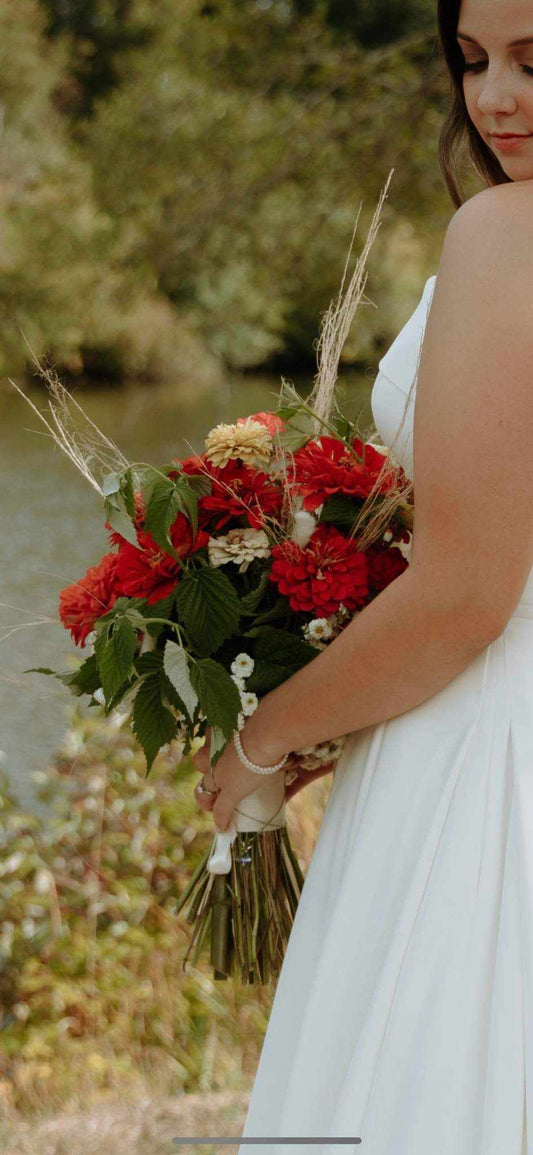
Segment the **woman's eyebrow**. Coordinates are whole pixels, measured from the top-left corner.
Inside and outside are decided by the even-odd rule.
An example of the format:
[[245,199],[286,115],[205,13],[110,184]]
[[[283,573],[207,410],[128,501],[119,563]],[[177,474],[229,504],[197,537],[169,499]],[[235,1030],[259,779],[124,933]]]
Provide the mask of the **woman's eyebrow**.
[[[525,44],[533,43],[533,35],[515,40],[509,43],[509,47],[519,46]],[[457,38],[465,40],[470,42],[477,45],[477,41],[472,37],[466,34],[457,31]]]

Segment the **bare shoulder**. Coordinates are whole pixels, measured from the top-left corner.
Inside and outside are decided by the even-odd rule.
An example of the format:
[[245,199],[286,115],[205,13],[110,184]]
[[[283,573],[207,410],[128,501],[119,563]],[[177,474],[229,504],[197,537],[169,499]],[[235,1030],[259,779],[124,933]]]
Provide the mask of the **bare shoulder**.
[[[512,182],[483,189],[468,200],[456,211],[450,222],[446,235],[456,241],[468,244],[471,237],[473,244],[481,244],[489,242],[493,252],[504,244],[515,241],[524,251],[524,239],[533,237],[533,179],[522,181]],[[530,259],[530,252],[524,255]]]
[[448,225],[442,249],[435,289],[435,306],[438,313],[438,302],[453,297],[458,307],[466,307],[472,317],[480,310],[489,316],[510,314],[515,308],[529,310],[529,324],[531,320],[531,269],[533,249],[533,180],[490,187],[472,197],[457,210]]

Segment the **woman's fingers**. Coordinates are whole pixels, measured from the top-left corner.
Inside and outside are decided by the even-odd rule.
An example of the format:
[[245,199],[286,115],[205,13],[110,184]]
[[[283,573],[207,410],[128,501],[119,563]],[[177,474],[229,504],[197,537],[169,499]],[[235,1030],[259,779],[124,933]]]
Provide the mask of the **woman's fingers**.
[[201,809],[205,811],[211,811],[218,791],[218,787],[214,778],[210,760],[210,730],[208,729],[206,733],[206,739],[203,747],[198,750],[193,759],[194,768],[202,775],[202,780],[197,785],[194,790],[196,800]]
[[207,811],[211,811],[215,800],[215,795],[206,793],[201,790],[201,784],[199,784],[194,788],[194,793],[197,803],[202,810]]
[[332,762],[316,770],[310,771],[298,768],[298,775],[291,784],[286,785],[285,794],[285,800],[288,801],[303,788],[311,782],[316,780],[332,772],[336,764]]
[[222,832],[227,829],[232,818],[235,806],[230,794],[225,791],[221,791],[220,795],[214,800],[212,811],[215,827],[217,832]]

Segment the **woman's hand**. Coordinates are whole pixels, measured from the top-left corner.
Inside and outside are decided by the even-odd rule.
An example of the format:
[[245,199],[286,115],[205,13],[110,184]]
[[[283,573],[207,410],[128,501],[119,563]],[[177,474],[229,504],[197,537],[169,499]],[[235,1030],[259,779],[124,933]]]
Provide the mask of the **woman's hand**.
[[[263,779],[260,775],[248,769],[239,759],[233,743],[229,741],[223,754],[212,769],[209,755],[211,734],[208,727],[204,746],[198,751],[193,760],[195,768],[204,776],[203,785],[210,790],[217,791],[216,795],[203,793],[197,784],[194,791],[197,802],[201,809],[211,811],[213,815],[215,826],[219,833],[228,827],[235,809],[241,800],[257,789]],[[284,775],[285,769],[294,765],[289,757],[284,767],[275,773]]]
[[336,766],[336,762],[332,762],[323,766],[316,770],[309,771],[302,768],[298,763],[296,754],[293,761],[293,767],[296,771],[297,775],[293,781],[286,785],[285,794],[285,801],[289,801],[296,794],[306,786],[317,779],[333,772]]

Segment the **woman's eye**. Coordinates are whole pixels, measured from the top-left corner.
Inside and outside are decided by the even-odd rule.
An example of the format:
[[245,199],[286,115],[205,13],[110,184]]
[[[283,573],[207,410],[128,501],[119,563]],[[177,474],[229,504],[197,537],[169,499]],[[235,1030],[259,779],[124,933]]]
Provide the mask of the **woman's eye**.
[[[465,72],[471,71],[472,72],[476,72],[486,66],[487,61],[481,61],[469,62],[463,61],[463,68]],[[523,72],[529,75],[533,75],[533,66],[524,65],[520,66]]]

